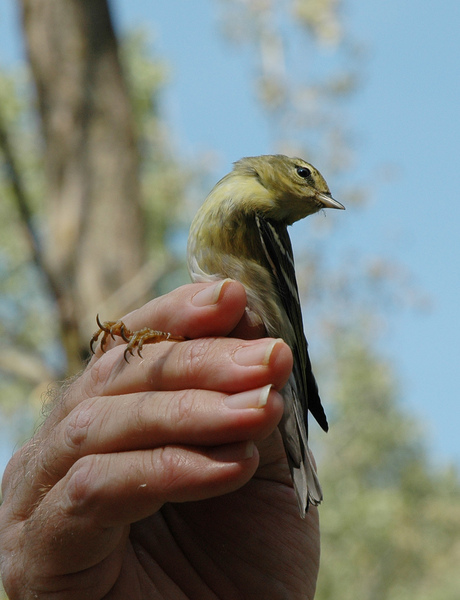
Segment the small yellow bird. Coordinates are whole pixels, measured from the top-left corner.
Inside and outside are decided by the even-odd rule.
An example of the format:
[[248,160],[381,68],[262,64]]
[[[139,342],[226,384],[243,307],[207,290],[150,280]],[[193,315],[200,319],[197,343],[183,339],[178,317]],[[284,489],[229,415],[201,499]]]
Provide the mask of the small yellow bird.
[[318,505],[322,499],[322,492],[308,449],[307,413],[309,409],[324,431],[328,429],[327,420],[319,397],[317,385],[313,375],[303,328],[301,310],[295,273],[293,253],[287,226],[324,208],[345,209],[342,204],[333,199],[324,178],[313,166],[301,159],[277,154],[244,158],[236,162],[232,171],[218,182],[208,196],[192,222],[188,244],[188,267],[193,281],[202,282],[230,278],[242,283],[246,291],[249,310],[260,317],[270,337],[281,338],[289,345],[293,353],[294,365],[290,379],[281,391],[285,403],[284,414],[279,425],[297,497],[300,514],[304,517],[309,504]]
[[[283,416],[279,425],[297,498],[300,515],[304,517],[310,503],[317,506],[322,500],[322,491],[308,449],[307,414],[309,410],[324,430],[328,429],[327,420],[319,397],[317,385],[313,375],[303,328],[301,310],[295,273],[293,253],[287,226],[324,208],[345,209],[342,204],[333,199],[324,178],[313,166],[301,159],[277,154],[243,158],[236,162],[232,171],[218,182],[206,199],[191,225],[187,251],[189,271],[194,282],[206,282],[229,278],[240,281],[246,289],[249,314],[256,314],[264,324],[268,336],[283,339],[291,348],[294,360],[292,374],[281,392],[285,403]],[[97,317],[99,329],[91,339],[91,349],[102,333],[101,345],[102,351],[109,336],[121,336],[127,343],[125,359],[136,349],[140,355],[144,344],[166,340],[183,341],[183,337],[146,328],[133,332],[129,331],[122,321],[101,323]]]

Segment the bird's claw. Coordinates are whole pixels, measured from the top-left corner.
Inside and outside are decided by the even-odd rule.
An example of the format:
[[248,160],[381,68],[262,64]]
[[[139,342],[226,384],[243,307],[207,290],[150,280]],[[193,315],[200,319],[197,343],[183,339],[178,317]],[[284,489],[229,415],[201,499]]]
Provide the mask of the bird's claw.
[[145,343],[157,343],[163,341],[185,341],[184,337],[165,332],[159,331],[146,327],[136,331],[130,331],[122,321],[111,321],[101,322],[97,314],[96,319],[99,328],[92,337],[90,343],[91,353],[95,353],[94,345],[102,334],[100,341],[101,352],[105,352],[105,346],[109,336],[115,340],[115,336],[121,337],[127,344],[124,354],[125,361],[128,362],[128,354],[134,355],[134,349],[142,359],[141,351]]

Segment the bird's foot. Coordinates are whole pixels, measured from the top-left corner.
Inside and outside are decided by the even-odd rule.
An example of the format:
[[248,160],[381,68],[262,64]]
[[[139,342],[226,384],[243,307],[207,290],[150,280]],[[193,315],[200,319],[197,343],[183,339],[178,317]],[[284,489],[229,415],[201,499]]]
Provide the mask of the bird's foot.
[[136,331],[130,331],[121,320],[117,321],[109,321],[101,322],[98,314],[96,320],[99,328],[92,337],[90,343],[91,352],[94,353],[94,345],[98,340],[101,334],[100,345],[102,352],[105,352],[105,346],[109,336],[115,340],[115,336],[121,337],[127,344],[124,354],[124,358],[128,363],[128,354],[134,355],[134,349],[142,359],[141,351],[145,343],[157,343],[163,341],[186,341],[184,337],[156,330],[146,327]]

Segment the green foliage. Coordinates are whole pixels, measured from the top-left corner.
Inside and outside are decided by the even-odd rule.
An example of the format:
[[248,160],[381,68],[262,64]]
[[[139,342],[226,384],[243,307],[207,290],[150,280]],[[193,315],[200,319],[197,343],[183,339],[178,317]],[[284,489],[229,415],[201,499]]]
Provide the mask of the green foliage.
[[0,97],[2,133],[14,159],[13,165],[4,154],[0,153],[0,237],[0,333],[3,343],[0,352],[0,396],[2,409],[8,411],[21,407],[22,412],[29,401],[31,393],[37,383],[50,374],[53,352],[52,340],[58,335],[52,320],[52,309],[41,274],[36,270],[29,242],[30,233],[24,223],[13,184],[19,173],[22,191],[26,195],[32,214],[34,228],[40,230],[44,212],[44,188],[43,165],[40,158],[40,139],[33,111],[33,97],[28,79],[22,71],[13,73],[0,73]]
[[324,454],[321,458],[320,473],[326,499],[321,507],[322,537],[322,564],[317,596],[318,600],[336,599],[393,600],[440,598],[453,600],[458,597],[460,578],[457,567],[460,549],[460,485],[458,474],[452,469],[435,469],[427,459],[427,447],[420,426],[402,410],[398,403],[398,393],[391,367],[375,352],[371,334],[355,324],[354,329],[335,331],[332,356],[328,356],[328,364],[335,364],[335,388],[330,431],[324,444]]
[[[376,353],[374,335],[350,318],[346,328],[334,330],[327,352],[327,380],[333,375],[333,386],[327,396],[331,429],[326,438],[311,443],[315,450],[321,442],[320,474],[326,498],[320,509],[323,535],[323,553],[317,600],[408,600],[457,599],[460,586],[458,566],[460,559],[460,485],[456,469],[432,467],[421,426],[401,410],[393,368]],[[4,345],[0,355],[0,406],[11,411],[32,401],[35,407],[43,379],[60,377],[59,340],[53,317],[53,307],[41,276],[31,260],[30,248],[13,193],[9,168],[0,156],[0,333]],[[183,207],[185,194],[197,180],[197,168],[183,165],[162,113],[161,99],[169,71],[163,62],[148,49],[145,36],[138,33],[126,39],[121,54],[131,93],[139,145],[148,252],[157,263],[163,259],[169,233],[182,226],[179,207]],[[303,81],[297,80],[297,72],[284,62],[286,44],[284,20],[271,13],[270,3],[227,0],[226,6],[243,13],[231,21],[234,30],[244,26],[246,36],[252,38],[260,64],[257,80],[262,107],[276,122],[281,149],[294,152],[307,128],[314,123],[313,139],[345,142],[338,127],[326,125],[324,96],[348,92],[353,78],[347,75],[314,85],[310,80],[311,72],[302,73]],[[46,236],[45,186],[40,149],[41,139],[28,82],[26,76],[0,74],[0,106],[33,213],[33,222],[40,235]],[[316,255],[311,250],[307,276],[312,304],[327,306],[329,301],[317,294],[340,297],[341,314],[356,315],[356,288],[363,283],[362,275],[353,272],[353,261],[345,260],[338,282],[326,281],[317,239]],[[337,0],[300,0],[289,4],[295,19],[312,35],[311,43],[338,44],[342,37]],[[335,143],[335,162],[343,168],[349,166],[349,151],[339,152]],[[286,78],[295,71],[295,82]]]
[[[0,296],[0,332],[4,345],[0,353],[0,406],[7,410],[32,403],[36,410],[39,405],[37,397],[49,381],[62,378],[65,370],[54,304],[41,271],[35,263],[30,243],[30,232],[26,226],[12,182],[16,174],[4,153],[0,152]],[[168,129],[159,114],[162,94],[166,80],[166,67],[159,58],[150,54],[144,36],[134,33],[127,38],[122,47],[124,68],[128,78],[138,136],[138,146],[141,157],[140,179],[143,192],[146,230],[148,234],[145,238],[150,254],[160,266],[165,262],[167,233],[177,225],[177,208],[183,204],[185,181],[191,179],[191,169],[179,169]],[[43,143],[38,125],[31,83],[23,72],[0,73],[0,116],[15,165],[31,214],[31,223],[39,241],[47,235],[47,198],[41,147]]]

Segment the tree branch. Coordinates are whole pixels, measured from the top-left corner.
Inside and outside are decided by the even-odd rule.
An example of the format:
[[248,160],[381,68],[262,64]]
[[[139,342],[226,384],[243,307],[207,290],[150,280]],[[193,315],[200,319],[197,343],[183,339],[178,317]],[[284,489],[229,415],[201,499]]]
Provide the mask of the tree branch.
[[3,153],[6,169],[6,176],[10,181],[14,200],[20,216],[21,222],[24,227],[27,242],[30,248],[34,264],[37,268],[44,278],[51,295],[57,303],[59,300],[59,289],[56,281],[46,264],[45,258],[40,245],[38,235],[33,224],[33,213],[29,199],[10,139],[3,113],[0,106],[0,149]]

